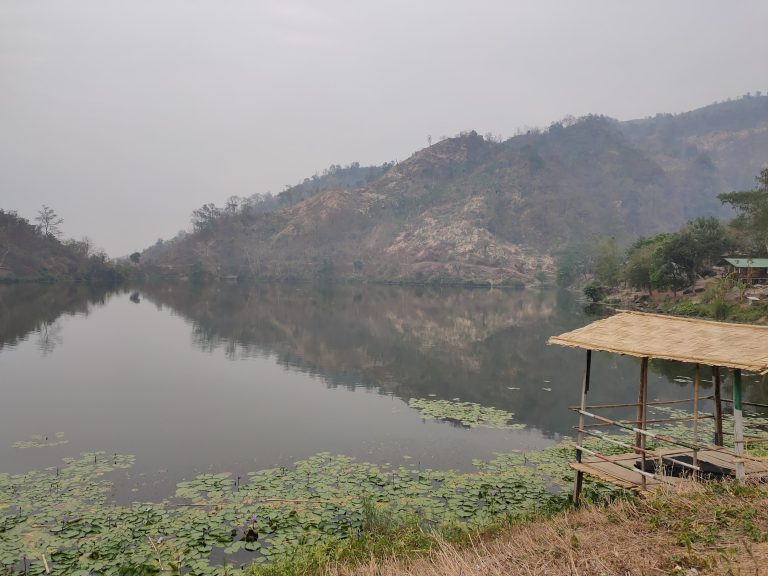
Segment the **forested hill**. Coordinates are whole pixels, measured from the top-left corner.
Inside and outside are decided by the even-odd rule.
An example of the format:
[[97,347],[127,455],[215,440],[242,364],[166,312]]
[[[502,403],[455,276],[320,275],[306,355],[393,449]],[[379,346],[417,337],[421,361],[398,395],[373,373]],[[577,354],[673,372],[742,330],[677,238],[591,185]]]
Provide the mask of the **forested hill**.
[[685,113],[624,122],[600,116],[570,119],[499,142],[471,132],[437,142],[397,164],[366,168],[349,166],[357,172],[355,178],[314,177],[274,198],[257,197],[247,202],[234,201],[225,208],[208,205],[194,214],[195,231],[144,254],[148,273],[275,278],[354,278],[383,281],[518,283],[552,269],[551,254],[565,246],[610,234],[621,240],[677,228],[695,216],[723,214],[717,193],[752,187],[754,177],[768,161],[768,96],[750,96]]
[[[45,231],[14,212],[0,209],[0,283],[24,281],[53,281],[57,280],[80,281],[88,283],[114,283],[120,281],[123,275],[109,260],[103,251],[94,249],[89,239],[60,241],[56,228],[59,221],[49,218]],[[49,214],[56,216],[51,210]]]

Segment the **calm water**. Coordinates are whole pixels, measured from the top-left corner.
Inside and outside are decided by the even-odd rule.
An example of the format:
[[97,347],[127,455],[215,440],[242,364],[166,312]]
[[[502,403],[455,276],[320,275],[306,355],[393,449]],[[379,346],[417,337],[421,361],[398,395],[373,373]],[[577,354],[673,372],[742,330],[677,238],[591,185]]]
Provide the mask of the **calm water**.
[[[537,449],[567,436],[576,420],[567,407],[578,402],[583,359],[582,352],[545,345],[548,337],[593,321],[569,293],[550,291],[441,290],[387,287],[343,287],[320,289],[306,286],[217,284],[209,286],[174,285],[108,293],[78,287],[0,286],[0,473],[57,465],[61,458],[93,450],[137,454],[137,465],[120,483],[123,492],[137,498],[158,498],[168,495],[176,481],[209,471],[244,472],[291,463],[321,451],[346,454],[366,460],[434,468],[472,469],[471,459],[492,457],[493,452]],[[522,431],[466,429],[447,422],[426,421],[407,403],[410,397],[466,400],[511,411],[527,428]],[[632,359],[596,353],[591,401],[632,401],[636,395],[639,362]],[[689,373],[682,365],[656,366],[649,385],[651,398],[689,397],[689,384],[672,379]],[[58,431],[67,442],[54,447],[17,448],[12,444],[39,434],[53,442]]]

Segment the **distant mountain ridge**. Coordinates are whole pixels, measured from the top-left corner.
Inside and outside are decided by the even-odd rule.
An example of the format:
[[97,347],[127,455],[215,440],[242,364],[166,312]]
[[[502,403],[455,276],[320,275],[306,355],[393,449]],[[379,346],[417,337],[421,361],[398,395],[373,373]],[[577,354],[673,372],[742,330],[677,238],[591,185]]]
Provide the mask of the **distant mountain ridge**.
[[150,274],[282,279],[352,279],[392,282],[519,284],[553,271],[552,253],[562,247],[601,236],[614,236],[621,240],[677,228],[696,216],[726,214],[716,197],[717,193],[752,187],[754,177],[768,160],[768,96],[750,96],[684,113],[623,122],[596,115],[554,123],[546,130],[534,130],[499,143],[470,132],[438,142],[396,164],[377,167],[340,167],[271,198],[258,197],[247,205],[216,213],[191,233],[154,251],[144,269]]

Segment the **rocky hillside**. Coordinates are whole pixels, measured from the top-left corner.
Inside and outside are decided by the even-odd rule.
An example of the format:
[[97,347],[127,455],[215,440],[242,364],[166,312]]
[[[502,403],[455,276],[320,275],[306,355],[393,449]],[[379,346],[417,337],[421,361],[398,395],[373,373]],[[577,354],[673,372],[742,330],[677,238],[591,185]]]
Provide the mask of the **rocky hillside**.
[[266,209],[247,208],[215,211],[196,223],[196,231],[154,252],[145,270],[151,274],[227,276],[285,279],[337,278],[403,282],[518,284],[552,272],[552,253],[560,247],[608,234],[623,239],[675,229],[694,216],[725,214],[715,196],[721,192],[751,187],[754,176],[768,160],[768,97],[758,96],[718,104],[680,115],[663,115],[624,123],[598,116],[554,123],[546,130],[529,132],[500,143],[484,139],[473,131],[437,143],[394,165],[368,170],[357,186],[309,186],[284,192]]

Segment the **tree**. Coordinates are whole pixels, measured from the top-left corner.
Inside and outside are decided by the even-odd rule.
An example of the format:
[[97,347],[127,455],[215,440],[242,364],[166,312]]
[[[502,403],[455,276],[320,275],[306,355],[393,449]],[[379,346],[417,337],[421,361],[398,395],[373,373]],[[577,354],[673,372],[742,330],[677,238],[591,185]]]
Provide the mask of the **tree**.
[[565,287],[569,286],[576,282],[580,276],[585,282],[594,267],[592,249],[586,245],[579,243],[574,243],[563,249],[556,254],[556,281],[558,286]]
[[582,290],[583,294],[593,303],[601,302],[605,296],[605,289],[597,284],[591,283],[584,286]]
[[130,261],[137,264],[139,263],[141,258],[141,254],[138,252],[133,252],[129,257]]
[[225,205],[225,209],[227,213],[231,214],[235,214],[239,210],[241,203],[241,199],[238,197],[233,195],[228,198]]
[[758,184],[754,189],[746,191],[736,191],[717,195],[723,204],[728,204],[736,210],[737,215],[732,224],[744,233],[755,247],[768,253],[768,168],[764,168],[756,178]]
[[207,228],[216,220],[221,216],[221,210],[212,203],[202,205],[202,207],[194,211],[192,215],[192,222],[194,230],[197,232],[201,231]]
[[677,233],[661,233],[649,239],[642,238],[633,244],[627,252],[627,263],[623,270],[623,277],[633,288],[646,289],[651,293],[653,288],[662,290],[669,288],[676,292],[689,286],[693,283],[695,277],[696,245],[692,235],[687,229]]
[[654,238],[657,244],[653,254],[653,270],[651,274],[651,279],[654,286],[660,289],[671,288],[676,296],[678,291],[691,285],[695,277],[695,248],[691,235],[685,231],[680,233],[660,234]]
[[627,254],[627,262],[623,272],[624,279],[633,288],[642,290],[643,289],[648,290],[649,295],[652,295],[653,285],[652,276],[654,269],[654,254],[656,247],[652,240],[641,238],[629,250]]
[[595,273],[598,280],[604,285],[613,287],[617,285],[620,279],[621,263],[619,252],[615,238],[612,237],[605,240],[598,245],[596,251]]
[[59,237],[62,233],[59,227],[63,222],[63,218],[59,217],[54,210],[46,205],[42,205],[42,208],[38,211],[38,215],[35,219],[38,224],[38,229],[44,237]]
[[730,247],[731,243],[724,226],[714,217],[700,217],[687,223],[686,232],[690,235],[693,247],[694,271],[698,273],[706,266],[710,266],[720,258]]

